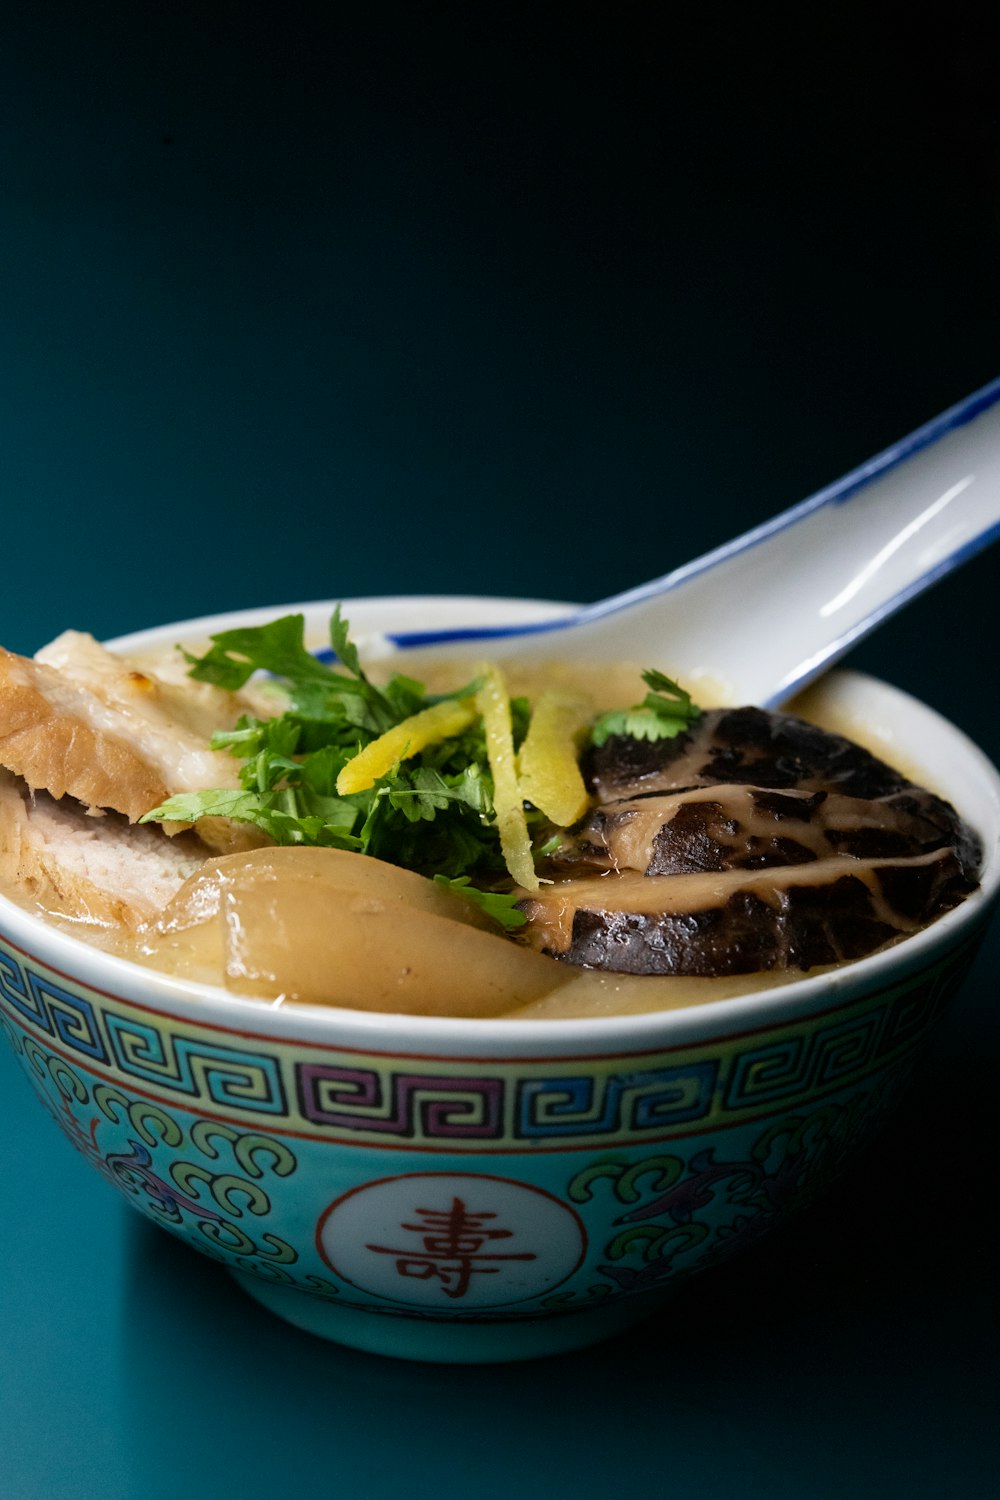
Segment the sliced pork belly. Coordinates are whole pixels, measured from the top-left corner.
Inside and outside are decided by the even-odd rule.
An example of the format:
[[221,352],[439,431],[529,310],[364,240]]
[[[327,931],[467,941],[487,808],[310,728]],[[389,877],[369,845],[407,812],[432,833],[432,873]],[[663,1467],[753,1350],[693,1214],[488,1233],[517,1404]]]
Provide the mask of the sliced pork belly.
[[9,889],[15,889],[47,911],[88,924],[136,930],[155,920],[183,883],[203,865],[207,854],[191,836],[168,840],[158,827],[131,827],[122,815],[90,816],[72,800],[57,801],[43,792],[31,795],[23,783],[0,770],[0,877]]
[[952,807],[851,742],[794,718],[749,708],[708,712],[682,737],[652,742],[615,737],[589,754],[586,774],[599,803],[567,838],[548,870],[554,881],[520,903],[530,922],[524,938],[547,953],[577,964],[636,974],[726,975],[782,968],[804,969],[859,957],[926,924],[964,898],[978,884],[980,842]]

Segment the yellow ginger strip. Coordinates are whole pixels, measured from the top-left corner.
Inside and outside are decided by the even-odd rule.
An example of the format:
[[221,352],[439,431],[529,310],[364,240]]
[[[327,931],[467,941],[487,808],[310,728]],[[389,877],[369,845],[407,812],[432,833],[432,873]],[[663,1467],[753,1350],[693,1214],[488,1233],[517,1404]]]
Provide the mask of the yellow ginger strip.
[[502,852],[509,872],[520,886],[533,891],[539,888],[523,806],[523,796],[518,780],[514,750],[509,696],[503,675],[495,665],[482,668],[482,685],[476,695],[476,705],[483,719],[487,753],[494,784],[494,805]]
[[408,717],[367,745],[342,768],[335,787],[339,795],[349,795],[370,789],[379,778],[387,774],[402,760],[410,758],[431,744],[462,732],[475,721],[477,710],[470,700],[445,700]]
[[577,746],[579,738],[593,716],[591,705],[584,699],[555,691],[547,691],[541,695],[533,712],[529,729],[518,756],[521,794],[558,826],[566,827],[577,821],[587,809],[588,797],[578,763]]

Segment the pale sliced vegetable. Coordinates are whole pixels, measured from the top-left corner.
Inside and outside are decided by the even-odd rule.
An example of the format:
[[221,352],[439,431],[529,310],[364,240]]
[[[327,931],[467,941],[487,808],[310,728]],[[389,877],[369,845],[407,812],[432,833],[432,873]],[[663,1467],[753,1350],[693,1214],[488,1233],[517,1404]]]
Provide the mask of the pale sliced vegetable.
[[494,783],[494,807],[501,848],[508,870],[518,884],[530,891],[539,889],[523,805],[523,796],[517,775],[509,695],[503,674],[493,665],[483,668],[481,686],[476,696],[476,705],[482,716],[488,760]]
[[369,790],[379,778],[389,773],[396,764],[417,754],[429,745],[463,732],[475,719],[476,711],[469,700],[446,700],[410,716],[367,745],[342,768],[335,786],[338,794],[344,796]]
[[558,826],[566,827],[577,821],[585,811],[589,800],[578,763],[578,742],[593,716],[592,706],[583,698],[556,691],[547,691],[540,696],[533,712],[529,729],[518,756],[520,787],[523,798],[530,802]]
[[[404,906],[496,933],[496,923],[471,901],[416,873],[361,854],[326,848],[284,846],[252,850],[209,860],[180,888],[165,909],[157,925],[160,934],[179,933],[217,917],[226,893],[259,884],[277,884],[292,880],[326,894],[331,902],[343,892],[377,896],[388,908]],[[322,938],[322,924],[317,933]]]
[[575,971],[499,935],[491,919],[465,899],[419,875],[361,855],[329,849],[284,847],[252,851],[211,860],[184,884],[145,943],[146,956],[155,960],[157,951],[186,959],[203,981],[223,983],[236,994],[390,1012],[453,1016],[493,1016],[520,1009],[569,981]]
[[354,890],[331,893],[310,882],[292,879],[281,884],[251,883],[224,893],[225,984],[237,994],[394,1013],[464,1017],[496,1017],[535,1001],[573,977],[569,967],[495,935],[456,921]]

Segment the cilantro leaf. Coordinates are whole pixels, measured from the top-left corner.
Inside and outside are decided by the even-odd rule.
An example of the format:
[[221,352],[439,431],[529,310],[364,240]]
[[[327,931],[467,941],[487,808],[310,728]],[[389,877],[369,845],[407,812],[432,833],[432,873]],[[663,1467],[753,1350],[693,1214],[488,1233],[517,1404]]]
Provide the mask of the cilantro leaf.
[[598,748],[615,735],[650,741],[675,737],[686,730],[700,716],[701,710],[693,702],[688,692],[672,679],[654,669],[646,669],[641,675],[649,690],[642,703],[629,709],[612,710],[601,715],[592,726],[591,741]]
[[391,706],[361,671],[356,649],[349,641],[346,623],[340,618],[338,605],[330,631],[346,652],[349,677],[335,672],[305,647],[303,614],[286,615],[259,627],[242,627],[214,634],[210,649],[200,658],[186,651],[182,652],[190,665],[189,676],[237,692],[256,671],[263,671],[286,681],[293,706],[313,717],[320,717],[326,712],[338,713],[332,706],[339,698],[343,705],[341,713],[376,736],[398,720]]
[[654,741],[663,738],[675,737],[687,727],[686,721],[679,718],[663,716],[647,706],[639,706],[633,709],[610,711],[597,720],[592,731],[592,741],[595,746],[601,746],[612,736],[626,736],[634,739]]
[[472,885],[468,876],[448,877],[438,873],[433,876],[435,883],[466,899],[483,911],[506,930],[514,930],[526,924],[526,917],[515,905],[516,895],[484,891]]
[[214,790],[176,794],[145,814],[139,819],[140,823],[155,821],[193,823],[206,816],[219,816],[242,820],[252,821],[259,799],[255,794],[240,790]]
[[282,794],[261,795],[252,791],[220,789],[175,795],[142,817],[139,822],[157,821],[193,823],[204,817],[221,817],[254,825],[279,844],[312,844],[358,850],[361,842],[350,833],[357,812],[352,808],[349,823],[330,815],[302,813],[301,808],[282,806]]
[[349,625],[343,618],[339,602],[332,613],[329,630],[331,644],[336,656],[351,675],[363,681],[368,681],[361,667],[357,649],[350,637]]
[[191,665],[190,676],[197,680],[209,682],[231,691],[240,689],[256,670],[263,670],[291,680],[327,678],[330,674],[304,646],[304,617],[301,613],[284,616],[258,627],[242,627],[221,632],[211,637],[212,647],[201,658],[183,650],[184,657]]
[[699,717],[701,710],[693,704],[690,694],[671,678],[653,668],[642,671],[642,678],[651,691],[644,700],[644,706],[666,716],[675,716],[689,722]]

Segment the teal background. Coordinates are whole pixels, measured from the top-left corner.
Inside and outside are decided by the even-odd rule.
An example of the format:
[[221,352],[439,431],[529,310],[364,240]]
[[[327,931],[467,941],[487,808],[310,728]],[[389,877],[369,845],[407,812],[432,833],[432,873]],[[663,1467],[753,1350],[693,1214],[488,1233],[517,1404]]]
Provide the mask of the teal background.
[[[992,41],[955,7],[925,27],[896,7],[802,8],[796,19],[629,4],[597,18],[514,5],[11,2],[0,13],[0,641],[28,652],[69,624],[103,635],[247,604],[374,593],[453,591],[595,598],[675,566],[799,499],[999,373],[1000,128]],[[40,1116],[9,1055],[0,1057],[0,1493],[12,1500],[134,1500],[325,1489],[334,1495],[601,1495],[640,1487],[707,1498],[988,1495],[996,1465],[996,1244],[984,1216],[994,1172],[998,937],[994,933],[905,1106],[863,1171],[768,1247],[686,1289],[672,1312],[604,1348],[520,1369],[470,1371],[402,1366],[317,1343],[260,1313],[219,1271],[132,1216]],[[985,554],[908,608],[851,657],[943,710],[999,759],[997,555]]]

